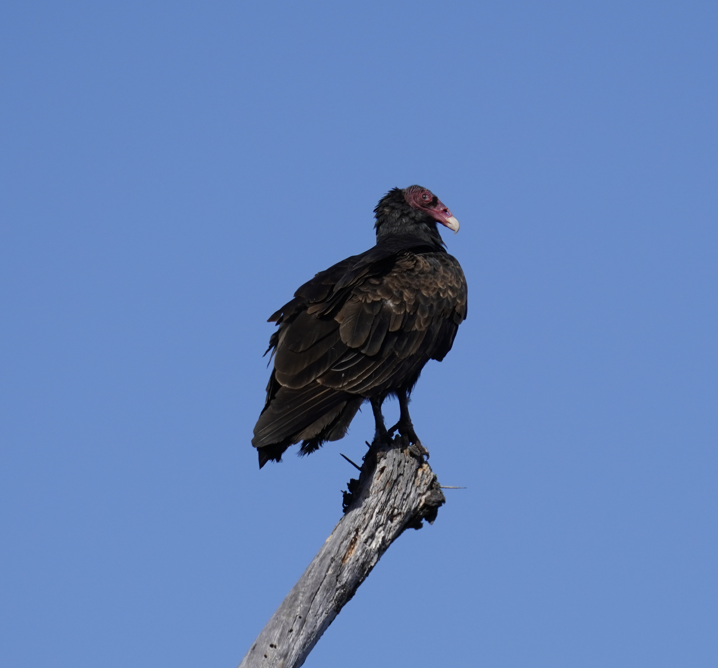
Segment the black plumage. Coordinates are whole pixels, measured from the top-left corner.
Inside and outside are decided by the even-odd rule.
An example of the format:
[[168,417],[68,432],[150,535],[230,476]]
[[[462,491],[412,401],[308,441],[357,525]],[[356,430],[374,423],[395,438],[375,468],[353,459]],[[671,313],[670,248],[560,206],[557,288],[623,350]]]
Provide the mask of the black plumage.
[[[394,188],[382,198],[375,209],[377,242],[373,248],[344,260],[317,275],[298,289],[293,298],[268,319],[279,326],[269,340],[274,366],[267,388],[266,403],[255,427],[252,443],[258,450],[260,469],[269,459],[278,461],[289,446],[301,442],[302,455],[316,450],[323,442],[341,439],[363,401],[370,400],[376,423],[376,437],[385,438],[396,429],[409,443],[421,447],[408,412],[409,395],[428,359],[442,360],[452,346],[459,325],[467,314],[467,285],[459,262],[447,253],[437,227],[438,222],[458,232],[458,222],[434,194],[419,185],[403,189]],[[396,395],[400,403],[400,422],[387,431],[381,412],[381,404],[388,395]]]

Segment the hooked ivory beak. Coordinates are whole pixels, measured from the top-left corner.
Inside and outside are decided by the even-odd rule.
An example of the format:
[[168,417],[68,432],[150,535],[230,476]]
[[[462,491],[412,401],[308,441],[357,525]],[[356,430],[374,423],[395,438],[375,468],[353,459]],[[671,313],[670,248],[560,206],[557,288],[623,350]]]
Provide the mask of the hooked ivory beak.
[[459,222],[453,215],[445,220],[439,221],[444,225],[455,233],[457,233],[460,227]]

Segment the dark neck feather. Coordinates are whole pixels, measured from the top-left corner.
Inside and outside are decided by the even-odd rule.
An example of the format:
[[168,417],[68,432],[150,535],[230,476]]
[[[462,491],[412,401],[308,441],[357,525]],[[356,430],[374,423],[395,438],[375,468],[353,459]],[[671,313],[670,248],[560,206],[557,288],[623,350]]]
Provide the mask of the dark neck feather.
[[395,237],[413,237],[437,248],[437,250],[442,250],[445,245],[439,233],[436,222],[425,213],[411,207],[404,198],[402,190],[394,188],[381,199],[374,211],[376,218],[375,229],[376,227],[377,244]]

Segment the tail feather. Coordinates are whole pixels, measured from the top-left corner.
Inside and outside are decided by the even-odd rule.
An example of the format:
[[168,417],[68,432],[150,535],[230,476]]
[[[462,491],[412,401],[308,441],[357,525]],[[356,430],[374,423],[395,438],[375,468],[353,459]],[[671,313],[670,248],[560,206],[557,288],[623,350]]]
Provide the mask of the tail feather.
[[326,440],[335,440],[343,435],[362,402],[363,398],[313,383],[303,389],[292,389],[280,387],[261,415],[255,427],[252,443],[258,450],[260,468],[271,459],[279,461],[283,453],[290,445],[303,441],[302,453],[310,452],[318,447]]

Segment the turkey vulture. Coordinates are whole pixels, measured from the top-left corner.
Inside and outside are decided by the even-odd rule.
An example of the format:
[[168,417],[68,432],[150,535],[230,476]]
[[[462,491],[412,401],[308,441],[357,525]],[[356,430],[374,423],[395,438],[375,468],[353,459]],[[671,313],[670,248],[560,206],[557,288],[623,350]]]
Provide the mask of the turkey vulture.
[[[408,412],[409,396],[429,358],[441,361],[451,348],[459,325],[467,316],[467,283],[458,261],[447,253],[436,223],[457,232],[460,224],[445,205],[428,189],[415,185],[405,189],[393,188],[381,199],[375,209],[376,246],[361,254],[349,257],[317,275],[298,289],[293,298],[268,319],[279,327],[271,336],[268,352],[272,351],[274,366],[267,388],[266,402],[254,430],[253,445],[258,451],[260,469],[269,460],[279,461],[288,446],[301,442],[300,454],[308,454],[326,442],[341,439],[365,399],[370,401],[376,424],[376,438],[386,439],[396,430],[406,442],[424,452]],[[400,422],[387,431],[381,411],[381,404],[388,395],[396,395],[400,405]]]

